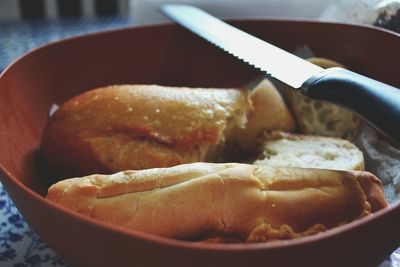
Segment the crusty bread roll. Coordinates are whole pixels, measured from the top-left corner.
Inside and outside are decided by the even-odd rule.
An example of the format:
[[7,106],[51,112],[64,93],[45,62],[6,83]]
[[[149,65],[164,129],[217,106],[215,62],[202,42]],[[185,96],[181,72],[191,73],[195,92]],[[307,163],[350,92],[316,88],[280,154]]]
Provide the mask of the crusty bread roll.
[[375,176],[367,172],[293,168],[277,168],[234,163],[192,163],[173,167],[121,172],[111,175],[93,175],[81,178],[73,178],[58,182],[49,188],[47,199],[84,214],[109,223],[166,237],[185,240],[202,240],[215,237],[219,240],[230,239],[245,242],[256,242],[287,239],[313,234],[357,219],[387,206],[380,182]]
[[348,141],[343,139],[337,138],[287,133],[279,131],[274,131],[266,134],[262,148],[262,154],[259,159],[254,162],[255,165],[262,165],[282,167],[294,167],[317,168],[326,169],[349,170],[364,170],[364,159],[363,154],[355,145]]
[[[293,127],[293,121],[283,101],[264,106],[254,107],[252,93],[235,89],[189,88],[168,87],[153,85],[121,85],[101,88],[84,93],[65,102],[49,120],[42,136],[41,151],[49,166],[61,177],[81,176],[96,173],[110,173],[131,169],[143,169],[155,167],[164,167],[199,161],[217,161],[227,138],[231,138],[231,133],[247,126],[248,115],[270,108],[273,116],[264,116],[262,123],[255,127],[252,114],[249,120],[250,131],[247,136],[251,139],[264,129],[277,128],[289,132]],[[276,94],[273,88],[263,92],[269,96]],[[256,90],[257,96],[263,93]],[[276,95],[270,100],[275,102]]]
[[206,160],[208,154],[212,154],[212,148],[221,142],[224,137],[224,132],[234,127],[243,127],[246,121],[246,99],[242,91],[231,89],[200,89],[164,87],[155,85],[122,85],[100,88],[84,93],[65,102],[54,115],[50,118],[43,135],[41,149],[49,165],[56,169],[67,172],[66,176],[84,175],[95,173],[110,173],[122,170],[172,166],[186,162],[192,162]]
[[[360,128],[360,119],[354,114],[346,109],[334,104],[317,100],[313,100],[299,92],[287,87],[285,93],[289,108],[290,108],[302,133],[306,134],[327,136],[345,138],[343,139],[353,140]],[[309,61],[324,68],[335,67],[340,67],[345,68],[340,64],[331,60],[323,58],[310,58]]]
[[249,106],[247,119],[248,121],[245,128],[235,128],[232,132],[232,137],[229,141],[239,146],[242,152],[249,154],[253,153],[258,150],[264,139],[262,134],[266,131],[276,130],[287,131],[293,131],[296,126],[293,118],[290,112],[287,108],[283,98],[274,85],[267,79],[263,79],[253,88],[249,94],[248,99]]

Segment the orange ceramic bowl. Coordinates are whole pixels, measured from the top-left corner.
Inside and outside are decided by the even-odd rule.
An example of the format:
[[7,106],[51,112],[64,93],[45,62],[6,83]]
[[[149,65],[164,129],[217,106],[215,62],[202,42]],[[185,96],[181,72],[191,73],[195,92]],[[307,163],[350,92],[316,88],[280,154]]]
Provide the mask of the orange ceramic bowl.
[[[317,235],[289,241],[255,244],[210,244],[185,242],[163,238],[140,232],[128,230],[79,215],[47,201],[44,197],[50,181],[38,150],[42,132],[52,104],[59,103],[88,89],[112,84],[131,83],[152,83],[166,85],[229,87],[243,85],[260,74],[243,63],[222,52],[178,26],[170,24],[153,26],[128,28],[87,35],[58,42],[33,50],[13,63],[0,77],[0,159],[1,181],[24,217],[46,243],[74,267],[85,266],[259,266],[376,266],[400,245],[400,207],[398,203],[365,218]],[[307,44],[316,55],[336,60],[363,74],[399,87],[400,36],[387,31],[366,27],[303,21],[259,20],[255,21],[235,21],[235,25],[290,51]]]

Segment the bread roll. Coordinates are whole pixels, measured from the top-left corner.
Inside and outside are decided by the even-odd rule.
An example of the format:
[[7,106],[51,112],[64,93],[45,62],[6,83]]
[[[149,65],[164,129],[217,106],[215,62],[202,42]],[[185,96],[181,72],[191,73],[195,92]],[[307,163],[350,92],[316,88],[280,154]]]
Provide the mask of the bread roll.
[[[166,87],[154,85],[121,85],[101,88],[84,93],[65,102],[49,120],[42,136],[41,152],[50,167],[60,177],[80,176],[95,173],[110,173],[131,169],[143,169],[155,167],[166,167],[186,163],[201,161],[218,161],[227,138],[232,138],[230,133],[246,127],[249,113],[250,141],[264,129],[276,128],[284,130],[292,130],[293,120],[282,100],[267,106],[260,105],[254,108],[252,95],[245,91],[234,89],[190,88]],[[265,116],[258,127],[254,126],[252,113],[268,114],[261,109],[270,109],[274,116]],[[271,95],[277,94],[272,87],[266,94]],[[276,96],[269,101],[276,101]]]
[[278,130],[289,132],[294,130],[296,126],[293,118],[290,112],[287,108],[283,98],[273,84],[267,79],[262,79],[251,91],[248,96],[248,114],[247,119],[248,121],[245,128],[237,128],[233,131],[231,141],[240,147],[243,152],[249,154],[256,152],[264,140],[264,135],[265,131]]
[[355,145],[348,141],[343,139],[337,138],[287,133],[279,131],[276,131],[265,134],[265,139],[262,148],[263,152],[259,159],[254,162],[255,165],[263,165],[283,167],[293,167],[316,168],[326,169],[349,170],[364,170],[364,159],[363,154]]
[[[302,133],[306,134],[327,136],[334,137],[338,137],[350,140],[354,139],[358,132],[360,127],[360,119],[354,114],[346,109],[331,103],[317,100],[313,100],[299,92],[287,87],[285,93],[288,104],[297,123]],[[343,67],[342,65],[334,61],[322,58],[310,58],[309,61],[324,68],[335,67]]]
[[53,168],[67,172],[66,176],[84,175],[95,173],[110,173],[122,170],[172,166],[178,164],[205,160],[213,152],[213,148],[223,140],[225,132],[234,127],[243,127],[246,122],[246,97],[241,91],[232,89],[200,89],[165,87],[154,85],[121,85],[101,88],[84,93],[65,102],[55,114],[51,117],[43,134],[41,149],[46,159]]
[[313,234],[355,220],[387,206],[380,182],[375,176],[368,172],[346,171],[294,168],[279,168],[233,163],[220,164],[206,163],[192,163],[173,167],[121,172],[111,175],[93,175],[81,178],[73,178],[59,182],[49,188],[47,199],[88,216],[110,223],[132,229],[146,232],[165,237],[186,240],[202,240],[215,237],[223,237],[222,240],[238,240],[242,242],[256,242],[287,239]]

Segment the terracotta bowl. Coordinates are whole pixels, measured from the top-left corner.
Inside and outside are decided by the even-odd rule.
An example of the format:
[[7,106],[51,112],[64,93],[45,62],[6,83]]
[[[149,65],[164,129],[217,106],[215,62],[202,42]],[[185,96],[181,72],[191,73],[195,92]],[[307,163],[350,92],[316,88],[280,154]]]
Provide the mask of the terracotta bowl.
[[[52,104],[59,103],[88,89],[112,84],[131,83],[153,83],[165,85],[206,86],[241,86],[261,74],[177,26],[170,24],[145,27],[135,27],[87,35],[51,44],[32,51],[15,61],[0,77],[0,159],[1,181],[24,217],[46,243],[73,266],[261,266],[376,266],[400,245],[400,204],[395,204],[371,216],[317,235],[289,241],[257,244],[214,244],[194,243],[172,240],[121,228],[81,216],[49,202],[44,197],[50,181],[38,150],[42,132]],[[316,55],[336,60],[363,74],[399,87],[400,36],[386,31],[365,27],[302,21],[261,20],[257,21],[234,21],[236,26],[291,51],[302,45],[308,45]]]

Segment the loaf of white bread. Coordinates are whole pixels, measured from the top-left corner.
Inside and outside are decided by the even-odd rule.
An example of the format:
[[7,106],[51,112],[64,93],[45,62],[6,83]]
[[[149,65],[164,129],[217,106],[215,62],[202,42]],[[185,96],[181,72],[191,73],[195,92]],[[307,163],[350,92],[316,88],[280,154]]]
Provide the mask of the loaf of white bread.
[[380,181],[373,175],[367,172],[260,166],[234,163],[192,163],[173,167],[121,172],[110,175],[93,175],[81,178],[73,178],[58,182],[49,188],[47,199],[83,214],[116,225],[165,237],[192,241],[209,239],[214,240],[235,240],[239,242],[256,242],[287,239],[314,234],[368,215],[387,206]]
[[[295,127],[294,121],[281,96],[277,90],[269,81],[265,80],[253,90],[171,87],[152,85],[126,85],[110,86],[89,91],[75,97],[63,103],[54,115],[49,118],[42,137],[41,152],[49,167],[64,177],[80,176],[95,173],[112,173],[124,170],[174,166],[179,164],[202,161],[214,162],[225,156],[223,152],[229,150],[229,155],[245,153],[261,143],[260,138],[265,130],[273,130],[292,131]],[[223,149],[228,145],[233,149]]]

